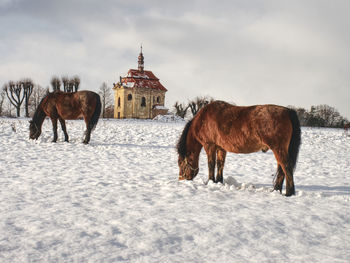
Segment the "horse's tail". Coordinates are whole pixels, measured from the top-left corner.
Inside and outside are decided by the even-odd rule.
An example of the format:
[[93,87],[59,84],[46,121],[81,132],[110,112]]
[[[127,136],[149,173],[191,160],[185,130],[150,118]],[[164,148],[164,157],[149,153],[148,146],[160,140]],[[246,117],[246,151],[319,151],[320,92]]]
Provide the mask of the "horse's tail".
[[292,124],[292,136],[290,142],[288,151],[289,157],[289,166],[292,172],[294,172],[296,165],[297,160],[300,146],[301,142],[301,132],[299,119],[295,110],[291,109],[289,109],[289,114],[290,120]]
[[96,104],[95,109],[93,114],[90,120],[88,125],[90,130],[93,130],[96,126],[98,122],[101,112],[101,103],[100,96],[96,93],[95,92]]

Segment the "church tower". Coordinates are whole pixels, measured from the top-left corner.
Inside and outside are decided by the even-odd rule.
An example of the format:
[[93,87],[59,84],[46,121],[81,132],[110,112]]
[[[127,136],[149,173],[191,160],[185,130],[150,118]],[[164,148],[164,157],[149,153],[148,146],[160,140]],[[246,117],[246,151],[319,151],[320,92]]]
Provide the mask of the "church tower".
[[142,74],[144,71],[144,59],[142,51],[142,46],[141,44],[141,49],[140,53],[138,57],[138,69]]
[[165,99],[165,94],[167,90],[160,82],[158,78],[154,75],[152,71],[144,70],[144,58],[141,44],[141,49],[138,58],[138,69],[130,69],[125,77],[120,77],[120,81],[113,86],[115,99],[114,112],[114,118],[129,118],[152,119],[160,114],[163,115],[167,113],[168,109],[164,107]]

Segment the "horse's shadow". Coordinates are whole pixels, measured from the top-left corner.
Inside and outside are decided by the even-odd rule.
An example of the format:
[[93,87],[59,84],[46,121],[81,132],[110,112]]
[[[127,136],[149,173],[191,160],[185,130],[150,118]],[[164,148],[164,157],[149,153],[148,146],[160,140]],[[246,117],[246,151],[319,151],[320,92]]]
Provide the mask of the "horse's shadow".
[[302,191],[313,192],[321,192],[325,195],[346,195],[350,196],[350,186],[333,186],[315,185],[299,185],[297,188]]
[[[335,186],[315,185],[297,185],[297,188],[296,186],[297,191],[302,191],[311,193],[314,192],[320,192],[325,196],[350,196],[350,186]],[[251,185],[249,184],[244,184],[237,181],[231,176],[229,176],[225,178],[224,183],[230,186],[236,186],[234,187],[241,188],[243,184],[244,185]],[[273,189],[272,185],[270,184],[252,184],[253,188],[264,188],[268,189],[269,188]]]
[[[320,192],[325,196],[350,196],[350,186],[335,186],[315,185],[297,185],[296,188],[297,191],[302,191],[311,193],[314,192]],[[253,185],[257,188],[262,188],[260,187],[267,188],[272,187],[271,185],[267,184],[255,184]]]

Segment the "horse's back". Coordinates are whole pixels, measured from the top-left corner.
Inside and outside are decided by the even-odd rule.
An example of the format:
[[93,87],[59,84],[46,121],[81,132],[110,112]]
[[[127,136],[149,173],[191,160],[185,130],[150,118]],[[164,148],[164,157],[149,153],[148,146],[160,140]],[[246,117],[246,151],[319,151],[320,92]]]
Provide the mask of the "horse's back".
[[90,115],[91,114],[94,112],[100,98],[98,94],[92,91],[84,90],[80,91],[79,91],[74,94],[75,97],[77,102],[79,102],[80,108],[80,109],[82,112]]
[[73,93],[59,91],[54,94],[55,103],[58,114],[64,119],[75,119],[83,117],[87,115],[91,115],[94,111],[97,104],[97,99],[98,95],[94,92],[86,90],[74,92]]
[[[203,141],[203,143],[214,143],[230,152],[243,153],[255,152],[261,150],[265,151],[269,148],[274,147],[274,142],[277,138],[285,135],[290,138],[291,128],[291,124],[289,118],[289,109],[278,105],[264,105],[242,106],[237,106],[221,101],[216,101],[204,107],[198,114],[197,121],[197,127],[198,139]],[[288,137],[285,143],[290,142]]]
[[98,95],[98,94],[92,91],[86,90],[81,90],[83,91],[78,91],[71,94],[75,97],[75,98],[81,101],[88,101],[95,100]]
[[[280,119],[288,118],[290,109],[282,106],[270,104],[262,105],[243,106],[239,106],[233,105],[223,101],[215,101],[205,106],[199,114],[202,114],[204,118],[211,118],[215,119],[218,125],[225,124],[229,122],[235,122],[237,125],[236,126],[242,127],[242,125],[252,125],[253,127],[257,124],[264,125],[271,124],[271,120],[273,122],[277,122],[282,120]],[[276,127],[276,124],[278,127],[278,123],[274,123]]]
[[262,141],[270,147],[268,148],[280,148],[278,147],[288,148],[293,131],[293,125],[290,117],[290,113],[291,109],[282,106],[274,105],[257,105],[255,109],[252,114],[252,121],[256,122],[256,126],[254,126]]

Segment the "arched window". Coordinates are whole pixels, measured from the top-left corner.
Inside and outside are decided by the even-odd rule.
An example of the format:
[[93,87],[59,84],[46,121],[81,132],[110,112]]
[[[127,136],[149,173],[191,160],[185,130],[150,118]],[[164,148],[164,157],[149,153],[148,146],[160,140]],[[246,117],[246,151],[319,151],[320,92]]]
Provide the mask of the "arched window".
[[157,103],[160,103],[161,101],[161,99],[159,95],[157,98]]
[[129,102],[131,99],[132,101],[132,94],[128,94],[127,98]]
[[146,98],[144,97],[142,97],[141,102],[141,107],[146,107]]
[[120,97],[118,97],[118,107],[120,107],[121,103]]

